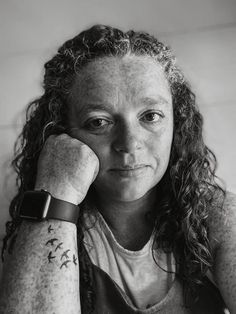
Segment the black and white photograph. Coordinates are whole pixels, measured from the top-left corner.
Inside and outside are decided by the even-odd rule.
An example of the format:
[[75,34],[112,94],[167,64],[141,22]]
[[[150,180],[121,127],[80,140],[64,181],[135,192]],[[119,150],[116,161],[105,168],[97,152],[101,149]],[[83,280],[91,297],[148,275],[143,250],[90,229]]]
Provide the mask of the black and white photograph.
[[0,281],[0,314],[236,314],[236,103],[236,0],[40,0],[0,0]]

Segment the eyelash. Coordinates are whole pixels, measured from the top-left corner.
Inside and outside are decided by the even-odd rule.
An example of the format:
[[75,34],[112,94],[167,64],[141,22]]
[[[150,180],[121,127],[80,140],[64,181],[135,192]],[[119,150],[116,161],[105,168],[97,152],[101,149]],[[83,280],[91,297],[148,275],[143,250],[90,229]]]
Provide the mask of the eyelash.
[[[89,119],[85,124],[85,128],[92,131],[98,131],[103,129],[109,125],[113,124],[114,123],[106,119],[102,118],[92,118],[94,119]],[[99,126],[92,126],[92,123],[97,122],[99,121],[103,121],[107,122],[103,125]]]
[[147,123],[158,123],[160,119],[164,118],[164,114],[163,113],[158,111],[159,112],[153,111],[149,111],[145,112],[143,116],[142,115],[141,120],[145,120],[143,118],[148,116],[149,115],[155,115],[159,118],[158,119],[157,121],[148,121],[146,120]]
[[[95,131],[99,132],[100,131],[104,131],[105,129],[113,124],[113,121],[103,118],[91,118],[84,124],[84,128],[90,131]],[[151,111],[147,111],[141,116],[140,120],[145,123],[149,124],[153,124],[161,122],[159,120],[164,118],[164,114],[161,112]],[[155,121],[154,119],[150,121],[145,119],[148,115],[150,115],[158,117],[157,121],[156,119]],[[99,121],[105,123],[102,125],[97,125],[99,126],[91,125],[94,123]]]

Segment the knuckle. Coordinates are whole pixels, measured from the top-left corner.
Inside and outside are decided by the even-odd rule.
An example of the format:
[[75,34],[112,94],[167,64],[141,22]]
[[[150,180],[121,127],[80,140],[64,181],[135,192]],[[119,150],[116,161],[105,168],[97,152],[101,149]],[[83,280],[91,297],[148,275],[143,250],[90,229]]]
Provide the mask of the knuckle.
[[67,135],[63,133],[64,134],[57,135],[54,140],[55,140],[55,143],[62,143],[66,141],[67,139]]
[[46,139],[45,144],[47,144],[55,140],[55,135],[51,135]]
[[90,147],[88,145],[84,144],[82,144],[82,149],[85,155],[89,157],[92,155],[92,151]]
[[64,139],[69,138],[69,135],[65,133],[62,133],[57,136],[57,137],[61,139]]

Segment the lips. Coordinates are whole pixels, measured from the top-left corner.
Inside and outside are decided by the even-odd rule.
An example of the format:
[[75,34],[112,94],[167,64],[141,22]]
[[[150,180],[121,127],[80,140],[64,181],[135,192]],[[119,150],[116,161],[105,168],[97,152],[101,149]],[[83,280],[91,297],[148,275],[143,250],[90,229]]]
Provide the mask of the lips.
[[147,169],[148,166],[146,165],[125,165],[125,166],[114,168],[110,169],[110,170],[112,173],[121,177],[137,177],[143,175]]

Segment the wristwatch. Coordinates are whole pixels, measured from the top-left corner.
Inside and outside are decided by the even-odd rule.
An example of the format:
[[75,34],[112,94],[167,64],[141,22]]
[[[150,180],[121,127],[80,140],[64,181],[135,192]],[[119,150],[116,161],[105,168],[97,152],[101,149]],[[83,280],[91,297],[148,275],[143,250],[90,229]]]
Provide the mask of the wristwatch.
[[78,219],[79,213],[79,207],[72,203],[62,200],[53,197],[49,192],[44,190],[38,191],[28,191],[24,193],[23,198],[20,204],[19,209],[19,215],[22,219],[26,219],[36,221],[40,221],[50,219],[62,220],[76,224]]

